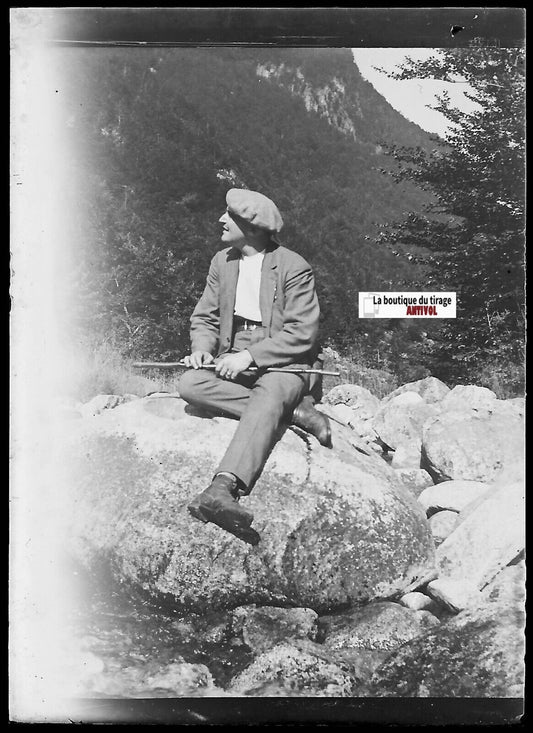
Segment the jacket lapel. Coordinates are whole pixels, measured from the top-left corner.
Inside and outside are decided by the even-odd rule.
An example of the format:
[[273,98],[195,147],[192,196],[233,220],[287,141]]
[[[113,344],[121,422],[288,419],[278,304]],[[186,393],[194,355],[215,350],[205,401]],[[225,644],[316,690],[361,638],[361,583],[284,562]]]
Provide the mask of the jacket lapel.
[[278,259],[279,247],[274,248],[276,249],[266,250],[261,272],[260,293],[260,307],[262,318],[262,323],[269,333],[272,316],[273,303],[276,296]]

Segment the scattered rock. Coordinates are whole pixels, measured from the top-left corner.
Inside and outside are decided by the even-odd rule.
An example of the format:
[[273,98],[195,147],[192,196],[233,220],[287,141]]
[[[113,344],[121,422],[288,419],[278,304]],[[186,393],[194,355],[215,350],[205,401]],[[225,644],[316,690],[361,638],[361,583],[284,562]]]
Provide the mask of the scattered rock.
[[234,633],[241,633],[245,644],[257,653],[262,653],[282,642],[285,642],[293,638],[308,638],[312,640],[316,640],[318,614],[311,609],[303,608],[291,609],[287,608],[245,606],[236,609],[233,613],[232,628]]
[[136,662],[129,660],[124,667],[108,666],[103,670],[85,679],[84,696],[97,697],[136,698],[202,697],[206,695],[218,695],[221,691],[216,688],[208,668],[202,664],[192,664],[180,661],[160,666],[154,661]]
[[375,670],[379,668],[392,652],[385,649],[369,649],[344,647],[339,649],[331,650],[327,647],[323,647],[331,656],[331,660],[335,662],[349,673],[357,685],[357,696],[363,690],[370,680]]
[[337,386],[332,389],[324,396],[322,401],[326,404],[338,406],[346,406],[350,408],[352,412],[352,416],[362,420],[366,420],[371,419],[379,408],[380,402],[369,390],[361,386],[353,384],[346,384]]
[[318,644],[310,642],[304,645],[301,641],[298,645],[283,643],[262,654],[248,667],[232,680],[229,691],[246,696],[265,696],[265,686],[274,683],[278,686],[278,694],[286,694],[290,696],[299,696],[303,691],[306,696],[335,697],[352,697],[356,689],[356,681],[349,671],[332,661]]
[[421,609],[415,612],[415,613],[420,622],[421,628],[424,632],[434,628],[440,625],[440,619],[431,611],[427,609]]
[[421,396],[427,404],[431,404],[440,402],[450,392],[450,388],[440,380],[434,377],[428,377],[403,385],[384,397],[381,402],[384,404],[397,396],[406,392],[415,392]]
[[471,410],[462,410],[444,411],[426,424],[423,429],[422,448],[422,465],[431,475],[436,483],[452,479],[475,481],[490,483],[496,480],[503,471],[512,466],[522,466],[524,462],[524,421],[512,407],[505,406],[503,401],[493,399],[490,410],[481,411]]
[[175,663],[169,665],[153,675],[146,678],[145,687],[151,689],[167,690],[174,696],[183,696],[197,690],[208,689],[213,686],[213,680],[208,668],[202,664]]
[[377,446],[373,445],[378,437],[372,427],[372,418],[379,405],[379,400],[364,388],[357,385],[340,385],[329,392],[324,398],[323,402],[316,407],[331,418],[349,427],[360,437],[370,444],[373,449]]
[[504,485],[477,507],[476,511],[469,515],[437,549],[436,554],[439,571],[438,580],[429,584],[427,590],[434,597],[435,582],[440,589],[444,582],[457,585],[461,590],[458,604],[452,601],[452,605],[466,607],[469,595],[468,590],[479,591],[496,576],[498,572],[522,551],[525,545],[524,488],[523,484],[518,482],[511,486]]
[[63,440],[66,458],[57,486],[63,485],[62,510],[66,546],[84,567],[94,569],[104,564],[123,587],[130,586],[179,611],[200,612],[248,604],[304,607],[320,612],[407,592],[434,574],[434,544],[424,513],[414,496],[401,485],[395,472],[378,456],[358,444],[350,429],[333,423],[333,449],[322,448],[315,439],[287,430],[275,448],[251,496],[242,500],[255,516],[254,526],[263,538],[256,548],[246,544],[212,524],[205,525],[190,517],[186,508],[190,498],[205,488],[235,430],[235,421],[219,417],[199,417],[188,413],[184,401],[169,395],[127,402],[94,418],[67,423]]
[[395,468],[396,473],[399,477],[402,483],[402,485],[414,494],[414,496],[418,497],[422,491],[428,487],[433,485],[432,479],[430,475],[425,469],[417,468]]
[[323,406],[328,408],[323,410],[325,413],[347,426],[351,426],[350,422],[354,420],[354,414],[351,408],[344,404],[338,404],[330,405],[327,403]]
[[481,601],[481,596],[480,592],[472,583],[465,579],[458,579],[438,578],[428,583],[426,587],[426,591],[432,599],[444,606],[446,609],[455,614],[470,606],[471,607],[476,605]]
[[396,468],[406,468],[419,469],[421,460],[421,441],[417,441],[412,443],[402,443],[397,447],[392,456],[391,467]]
[[83,404],[78,403],[77,408],[78,412],[84,417],[94,416],[100,414],[102,411],[115,408],[119,405],[124,403],[130,401],[126,396],[109,394],[103,394],[101,395],[97,395],[88,402]]
[[399,600],[400,603],[406,607],[414,611],[425,610],[431,611],[434,606],[433,600],[425,594],[417,591],[413,591],[402,596]]
[[496,394],[487,388],[470,385],[456,385],[442,400],[441,405],[442,411],[461,411],[486,408],[490,409],[494,400],[496,400]]
[[458,515],[455,511],[447,510],[442,510],[432,515],[429,520],[429,524],[435,541],[436,546],[440,545],[454,530],[457,525],[458,519]]
[[459,511],[458,523],[462,523],[468,517],[486,500],[497,494],[502,487],[507,486],[512,486],[517,483],[525,484],[525,466],[521,464],[515,464],[505,468],[499,475],[496,481],[490,485],[487,491],[481,494],[466,505]]
[[524,614],[519,610],[496,603],[488,603],[460,613],[421,638],[412,640],[390,655],[375,673],[366,694],[375,697],[495,698],[524,697]]
[[524,609],[526,597],[526,570],[523,560],[520,564],[507,566],[500,571],[491,582],[487,584],[481,593],[483,599],[489,603],[500,603],[511,605],[519,610]]
[[406,391],[384,403],[373,418],[372,425],[377,434],[386,445],[395,450],[401,445],[406,443],[418,448],[422,441],[422,430],[424,425],[430,418],[434,418],[438,413],[438,407],[434,405],[428,405],[418,393]]
[[374,602],[347,614],[322,617],[319,622],[324,645],[334,650],[350,648],[372,650],[394,650],[409,640],[421,635],[426,631],[427,619],[403,605],[392,602]]
[[484,496],[491,488],[489,484],[482,482],[459,480],[448,480],[427,488],[419,494],[418,500],[428,515],[445,510],[449,510],[455,512],[459,512],[474,500]]
[[222,645],[229,641],[232,637],[232,617],[231,612],[210,612],[203,614],[188,614],[186,618],[180,618],[175,620],[171,625],[180,639],[189,643],[194,641],[201,645],[210,644],[215,644]]

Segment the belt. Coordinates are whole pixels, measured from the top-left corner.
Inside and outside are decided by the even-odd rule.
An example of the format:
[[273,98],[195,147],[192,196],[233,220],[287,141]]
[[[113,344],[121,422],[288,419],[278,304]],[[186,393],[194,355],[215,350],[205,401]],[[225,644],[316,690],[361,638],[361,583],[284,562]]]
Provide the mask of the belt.
[[246,319],[239,316],[234,316],[233,321],[233,330],[236,332],[244,330],[254,330],[257,328],[262,326],[262,322]]

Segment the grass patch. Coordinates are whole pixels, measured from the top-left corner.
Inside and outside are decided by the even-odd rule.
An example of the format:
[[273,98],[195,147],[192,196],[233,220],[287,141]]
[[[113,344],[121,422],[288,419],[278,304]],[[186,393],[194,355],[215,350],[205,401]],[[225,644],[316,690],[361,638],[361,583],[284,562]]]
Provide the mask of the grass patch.
[[[177,393],[179,380],[183,370],[162,370],[158,369],[140,370],[132,368],[133,361],[111,343],[106,341],[70,348],[63,358],[65,377],[61,385],[61,396],[70,401],[86,402],[98,394],[133,395],[141,397],[157,391]],[[403,383],[398,376],[384,369],[378,369],[365,366],[364,361],[343,356],[330,347],[325,347],[323,369],[330,371],[340,371],[340,377],[324,376],[323,381],[323,394],[340,384],[356,384],[366,388],[380,400]],[[470,383],[488,387],[501,399],[523,395],[524,368],[511,364],[494,364],[487,365]]]
[[103,394],[111,394],[120,395],[131,394],[142,397],[154,392],[162,391],[176,393],[182,370],[163,371],[156,369],[142,371],[132,368],[133,360],[125,356],[110,343],[103,342],[91,347],[87,346],[69,350],[69,353],[65,356],[66,380],[62,390],[62,396],[73,401],[86,402],[96,395]]
[[324,376],[323,389],[324,395],[334,387],[341,384],[354,384],[364,387],[380,399],[401,385],[396,376],[386,370],[371,368],[342,356],[332,348],[326,346],[323,350],[324,356],[324,369],[328,371],[339,371],[341,376],[337,377]]

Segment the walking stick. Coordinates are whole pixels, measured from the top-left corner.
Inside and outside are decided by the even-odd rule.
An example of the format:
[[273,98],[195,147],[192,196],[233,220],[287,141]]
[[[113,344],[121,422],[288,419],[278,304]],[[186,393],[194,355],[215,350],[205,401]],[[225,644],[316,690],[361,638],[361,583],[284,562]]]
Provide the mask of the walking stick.
[[[277,367],[273,367],[263,368],[255,366],[250,366],[246,371],[254,371],[279,372],[299,374],[317,374],[327,376],[340,376],[340,372],[323,370],[311,368],[294,368],[296,369]],[[136,369],[148,369],[152,368],[165,369],[190,368],[182,361],[176,362],[133,362],[132,367]],[[206,369],[215,369],[216,364],[204,364],[199,368]]]

